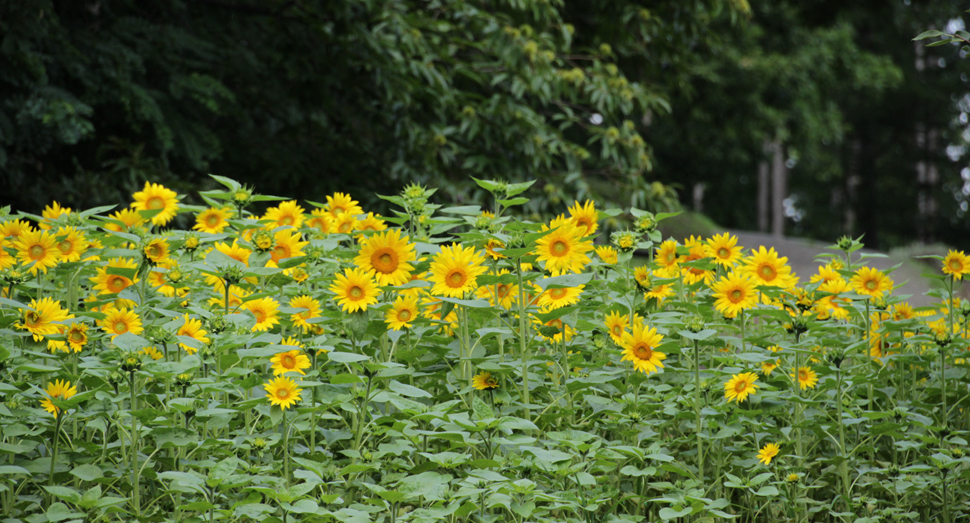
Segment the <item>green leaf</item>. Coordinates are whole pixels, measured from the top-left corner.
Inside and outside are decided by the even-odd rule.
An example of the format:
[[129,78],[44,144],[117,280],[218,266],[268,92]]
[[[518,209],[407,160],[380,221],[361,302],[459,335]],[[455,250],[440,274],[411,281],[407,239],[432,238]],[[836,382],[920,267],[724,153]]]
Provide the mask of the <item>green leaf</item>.
[[929,30],[922,33],[913,39],[913,41],[917,41],[929,38],[939,37],[944,35],[946,33],[936,30]]
[[92,464],[85,464],[75,467],[70,473],[73,475],[84,481],[91,481],[103,477],[104,475],[100,467]]

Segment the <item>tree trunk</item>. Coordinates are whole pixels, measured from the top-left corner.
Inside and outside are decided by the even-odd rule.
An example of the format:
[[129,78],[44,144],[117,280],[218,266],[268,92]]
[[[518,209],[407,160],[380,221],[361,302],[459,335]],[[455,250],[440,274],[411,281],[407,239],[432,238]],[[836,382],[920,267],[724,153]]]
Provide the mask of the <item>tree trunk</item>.
[[[769,229],[769,213],[770,201],[769,197],[770,191],[770,176],[769,165],[767,159],[763,157],[758,166],[758,194],[757,198],[758,214],[758,229],[760,232],[767,233]],[[765,140],[763,147],[763,154],[767,155],[772,144]]]
[[784,236],[785,214],[784,201],[787,196],[787,167],[785,161],[784,147],[777,139],[773,144],[774,153],[772,165],[772,235],[779,237]]

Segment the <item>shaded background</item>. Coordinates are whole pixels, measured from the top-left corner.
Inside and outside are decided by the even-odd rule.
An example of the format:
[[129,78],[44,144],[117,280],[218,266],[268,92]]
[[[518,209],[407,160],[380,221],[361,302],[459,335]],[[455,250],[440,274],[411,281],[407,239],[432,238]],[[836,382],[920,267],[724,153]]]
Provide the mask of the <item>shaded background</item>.
[[867,245],[885,249],[920,242],[942,242],[961,247],[966,242],[970,171],[964,158],[970,105],[967,60],[958,45],[931,47],[911,39],[927,29],[963,30],[966,16],[954,2],[784,0],[748,4],[746,0],[522,0],[506,1],[314,0],[74,1],[24,0],[0,4],[0,204],[36,214],[53,199],[76,209],[127,201],[149,179],[188,195],[212,185],[208,172],[253,184],[259,192],[319,201],[334,191],[350,192],[372,210],[384,207],[374,194],[392,194],[411,181],[442,188],[436,200],[470,202],[484,198],[468,177],[519,180],[539,178],[529,212],[562,213],[573,198],[596,198],[600,207],[633,205],[654,210],[694,209],[724,227],[831,240],[842,234],[864,235]]

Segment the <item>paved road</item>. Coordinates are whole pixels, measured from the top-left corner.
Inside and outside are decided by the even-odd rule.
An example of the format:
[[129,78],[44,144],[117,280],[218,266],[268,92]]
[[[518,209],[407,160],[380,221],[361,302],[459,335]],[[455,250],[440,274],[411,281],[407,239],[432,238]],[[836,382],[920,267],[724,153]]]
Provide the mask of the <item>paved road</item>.
[[[842,255],[841,251],[826,249],[829,244],[798,238],[780,238],[767,234],[745,231],[729,231],[738,237],[738,244],[749,249],[756,249],[760,246],[774,247],[780,256],[786,256],[793,270],[800,278],[801,283],[807,282],[821,263],[814,258],[820,253],[836,253]],[[907,300],[914,306],[931,305],[939,300],[924,295],[929,288],[929,281],[920,275],[926,270],[923,264],[914,260],[905,260],[896,258],[880,257],[867,259],[868,265],[885,271],[898,263],[904,263],[890,275],[897,285],[896,294],[909,294],[913,296]],[[878,251],[863,249],[853,253],[853,264],[861,253],[878,253]],[[903,286],[898,285],[906,281]]]

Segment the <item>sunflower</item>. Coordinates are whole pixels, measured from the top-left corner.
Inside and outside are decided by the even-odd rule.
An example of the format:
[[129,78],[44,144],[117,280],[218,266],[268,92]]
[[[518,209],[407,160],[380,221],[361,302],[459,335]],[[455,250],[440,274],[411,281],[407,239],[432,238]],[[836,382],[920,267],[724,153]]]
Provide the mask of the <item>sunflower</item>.
[[[690,238],[685,240],[685,247],[689,250],[689,254],[681,262],[695,262],[705,259],[708,255],[707,247],[700,238],[696,238],[692,235]],[[682,273],[684,277],[684,283],[689,284],[693,284],[702,281],[709,283],[715,276],[715,271],[694,267],[683,267]]]
[[[380,214],[376,214],[369,212],[364,219],[357,222],[354,228],[357,231],[370,231],[379,232],[387,229],[387,226]],[[365,237],[365,235],[359,235],[355,238],[359,240]]]
[[292,308],[301,309],[305,311],[292,313],[290,318],[294,326],[300,327],[305,334],[312,328],[312,324],[307,321],[319,317],[321,312],[320,302],[308,295],[301,295],[291,299],[288,305]]
[[84,233],[73,227],[60,227],[56,234],[57,239],[56,246],[60,254],[61,260],[65,262],[75,262],[80,260],[81,256],[89,247],[89,243],[86,239]]
[[950,250],[943,261],[942,271],[946,274],[953,276],[956,280],[961,280],[963,275],[970,273],[970,261],[963,251],[958,251]]
[[208,233],[215,234],[221,233],[229,224],[228,219],[232,217],[234,213],[230,208],[209,208],[196,215],[196,222],[193,226],[193,229]]
[[772,372],[774,370],[780,365],[781,361],[780,358],[774,362],[767,361],[762,363],[762,372],[765,376],[769,376]]
[[266,298],[256,299],[244,302],[241,307],[249,311],[256,319],[256,323],[251,329],[253,332],[270,330],[275,325],[279,323],[278,316],[278,304],[273,298]]
[[501,253],[496,251],[496,249],[505,249],[505,244],[501,241],[495,238],[491,238],[486,242],[485,249],[487,255],[494,260],[498,260],[507,257]]
[[622,315],[615,311],[606,316],[604,324],[608,331],[612,340],[617,344],[621,343],[622,337],[629,323],[628,316],[626,315]]
[[767,250],[761,245],[758,250],[752,252],[745,263],[744,269],[754,280],[757,285],[773,286],[784,288],[792,287],[797,283],[797,279],[791,273],[791,268],[787,264],[787,257],[779,257],[774,248]]
[[635,232],[628,231],[618,231],[611,234],[610,239],[611,243],[621,252],[626,253],[632,252],[636,246],[639,240],[638,236]]
[[46,274],[48,268],[56,266],[61,259],[55,235],[45,231],[34,230],[23,232],[13,244],[17,252],[17,258],[25,265],[30,264],[29,269],[30,274],[36,274],[38,270]]
[[409,262],[414,262],[416,258],[414,245],[409,243],[409,236],[403,236],[399,229],[391,229],[363,239],[361,243],[361,249],[353,262],[362,270],[371,273],[381,286],[397,286],[407,283],[414,268]]
[[215,249],[229,257],[238,261],[247,266],[249,262],[249,258],[252,253],[251,250],[239,245],[238,241],[234,240],[231,245],[221,242],[217,242],[215,245]]
[[[206,335],[207,331],[202,329],[202,320],[190,318],[187,314],[183,314],[183,323],[176,332],[176,336],[184,336],[189,337],[203,344],[208,344],[210,340]],[[190,354],[196,354],[197,348],[185,343],[179,342],[179,346],[186,350]]]
[[297,200],[283,201],[279,206],[268,208],[261,220],[270,222],[263,226],[271,230],[280,227],[289,226],[299,228],[303,224],[305,209],[298,205]]
[[[644,297],[646,300],[655,299],[660,303],[666,298],[673,296],[675,293],[671,284],[659,284],[654,281],[651,281],[651,286],[645,289],[644,290]],[[653,276],[657,276],[656,272]]]
[[733,376],[725,385],[725,398],[730,401],[734,400],[739,403],[747,398],[749,394],[754,394],[759,386],[754,383],[758,378],[757,374],[750,372],[745,372]]
[[108,216],[111,221],[107,222],[104,226],[107,230],[115,232],[125,232],[144,223],[145,219],[135,210],[130,208],[118,211]]
[[135,261],[125,258],[115,258],[109,261],[107,267],[99,267],[97,270],[97,276],[88,279],[96,285],[92,288],[100,293],[98,294],[117,294],[135,283],[139,281],[136,275],[134,280],[120,274],[108,273],[113,269],[124,269],[126,273],[134,274],[138,266]]
[[673,277],[679,274],[679,264],[683,257],[678,254],[677,249],[678,246],[675,240],[671,239],[663,242],[656,250],[655,255],[655,260],[660,266],[660,273],[665,277]]
[[276,266],[281,260],[305,255],[303,248],[310,243],[302,240],[302,234],[298,231],[284,229],[274,233],[274,245],[271,252],[271,263],[266,264],[269,266]]
[[166,240],[159,238],[151,239],[142,249],[142,253],[152,264],[157,265],[164,262],[168,258],[170,250],[168,242]]
[[580,273],[590,260],[586,253],[593,250],[592,241],[582,241],[585,229],[568,222],[561,223],[558,227],[553,227],[555,222],[548,227],[543,225],[542,231],[552,231],[536,241],[536,252],[539,262],[545,262],[545,268],[555,276],[568,272]]
[[281,409],[286,409],[301,400],[300,393],[302,389],[298,388],[296,383],[290,377],[280,377],[271,380],[263,385],[267,393],[266,396],[272,405],[279,405]]
[[541,307],[552,310],[564,307],[578,302],[585,286],[581,285],[574,287],[562,287],[543,290],[537,284],[535,288],[538,294],[536,304]]
[[892,319],[896,321],[911,319],[915,317],[916,313],[908,302],[901,302],[893,305],[891,309]]
[[780,448],[778,444],[772,443],[767,443],[758,453],[758,460],[762,463],[766,465],[770,464],[773,458],[778,455]]
[[638,288],[642,290],[650,288],[652,284],[651,272],[647,266],[634,267],[634,279]]
[[610,246],[600,246],[595,248],[595,252],[602,262],[609,265],[615,265],[618,261],[618,253],[616,249]]
[[377,297],[380,291],[379,287],[373,277],[367,272],[359,268],[349,268],[344,270],[344,274],[338,274],[329,290],[335,294],[333,298],[342,308],[346,312],[354,312],[367,309],[368,305],[377,304]]
[[117,336],[129,332],[137,335],[143,332],[143,328],[141,319],[136,313],[125,308],[119,308],[110,307],[103,311],[107,315],[103,319],[99,321],[103,331],[111,336],[112,340]]
[[714,305],[716,310],[722,313],[726,318],[733,318],[745,310],[756,306],[758,296],[754,281],[746,275],[733,272],[719,280],[711,286],[716,300]]
[[658,368],[663,368],[662,360],[666,359],[666,354],[653,350],[662,342],[663,336],[657,333],[654,327],[645,327],[641,322],[634,322],[631,332],[623,332],[619,345],[624,349],[621,361],[633,361],[634,368],[638,371],[648,374],[655,372],[659,372]]
[[455,331],[458,327],[457,314],[453,308],[443,319],[441,309],[443,302],[439,300],[430,297],[426,297],[422,301],[423,316],[439,325],[439,331],[447,336],[454,336]]
[[154,361],[161,360],[165,355],[154,346],[146,346],[139,350],[139,354],[142,354],[150,357]]
[[363,210],[359,205],[357,201],[353,200],[350,195],[336,191],[333,196],[326,196],[327,204],[326,208],[334,218],[341,214],[345,214],[356,215],[363,214]]
[[305,226],[312,228],[325,233],[330,233],[332,222],[334,221],[334,217],[324,209],[314,209],[310,214],[310,218],[306,220]]
[[337,234],[351,234],[356,228],[358,221],[355,215],[348,213],[341,213],[335,217],[331,225],[330,233]]
[[34,229],[30,223],[25,220],[19,219],[17,220],[10,220],[0,221],[0,237],[10,238],[14,240],[18,239],[21,235]]
[[69,399],[77,394],[76,386],[72,386],[70,381],[55,380],[52,384],[49,382],[45,391],[49,397],[42,400],[41,405],[45,410],[57,418],[60,412],[60,408],[54,405],[52,399],[60,399],[65,400]]
[[[511,283],[495,283],[480,286],[476,291],[476,296],[483,299],[487,299],[492,305],[498,305],[505,309],[510,309],[513,303],[517,303],[519,290],[518,285]],[[506,269],[501,269],[496,273],[490,273],[491,275],[498,276],[509,275],[510,271]]]
[[0,235],[0,269],[6,269],[11,267],[16,263],[16,258],[7,251],[7,248],[12,248],[12,243]]
[[[565,341],[569,341],[576,333],[575,329],[563,322],[561,318],[553,319],[547,322],[543,323],[537,318],[533,318],[536,330],[543,339],[547,341],[559,343],[563,341],[565,335]],[[556,328],[555,333],[547,332],[543,332],[544,328],[551,328]],[[543,313],[548,313],[551,309],[544,309],[539,311]]]
[[881,297],[885,292],[893,290],[894,281],[879,270],[868,267],[863,267],[856,271],[850,282],[853,290],[860,294],[871,297]]
[[177,195],[174,191],[170,190],[159,184],[152,184],[146,181],[143,190],[132,194],[135,201],[130,206],[137,211],[150,211],[159,210],[160,212],[151,218],[152,223],[156,225],[163,226],[169,222],[174,218],[179,207]]
[[833,280],[843,279],[842,277],[832,265],[821,265],[818,269],[818,274],[812,276],[810,280],[811,283],[822,282],[823,284]]
[[434,283],[431,293],[438,295],[442,295],[454,298],[462,298],[466,292],[477,290],[477,277],[487,270],[482,264],[484,260],[484,254],[476,253],[474,247],[463,248],[461,244],[454,244],[450,246],[444,246],[434,257],[430,267],[431,276],[430,281]]
[[582,207],[578,201],[574,201],[574,206],[568,208],[571,218],[571,222],[575,225],[584,229],[583,236],[590,236],[594,234],[598,227],[598,212],[596,211],[594,201],[586,200]]
[[849,317],[849,310],[843,306],[851,303],[851,299],[838,297],[839,295],[850,292],[851,290],[847,281],[841,278],[837,278],[826,282],[819,286],[818,291],[824,293],[829,293],[829,295],[824,296],[816,302],[816,311],[820,320],[825,320],[831,318],[838,320],[847,320]]
[[803,390],[815,387],[818,381],[816,373],[809,367],[803,366],[804,367],[799,367],[796,373],[792,373],[792,377],[796,379],[800,388]]
[[302,350],[298,349],[278,353],[271,358],[272,368],[274,377],[289,372],[297,372],[302,375],[305,375],[304,369],[310,368],[311,364],[309,359]]
[[69,215],[72,211],[72,209],[68,207],[61,207],[57,201],[53,201],[51,205],[46,206],[42,213],[44,220],[39,223],[40,230],[48,230],[52,228],[51,221],[55,220],[64,215]]
[[472,384],[476,390],[487,390],[499,388],[498,380],[488,372],[483,372],[473,376]]
[[48,297],[40,300],[32,299],[29,305],[29,309],[19,309],[22,321],[14,325],[18,328],[32,333],[34,341],[41,341],[45,335],[57,334],[62,326],[58,322],[73,318],[69,311],[61,307],[60,302]]
[[[233,310],[241,306],[245,300],[251,293],[245,289],[235,285],[231,285],[229,291],[229,298],[228,309]],[[208,300],[209,304],[221,309],[226,309],[225,296],[225,287],[222,285],[213,289],[217,296]]]
[[737,245],[738,238],[725,232],[719,235],[714,235],[707,241],[706,246],[707,257],[713,258],[714,263],[726,268],[731,268],[741,260],[741,256],[742,248]]
[[391,308],[387,310],[385,317],[385,321],[390,329],[399,330],[412,327],[411,323],[416,319],[419,313],[418,303],[416,297],[408,297],[398,296]]
[[76,323],[72,322],[65,335],[66,343],[76,352],[81,352],[84,347],[88,342],[88,336],[87,332],[88,328],[87,324],[81,323]]

